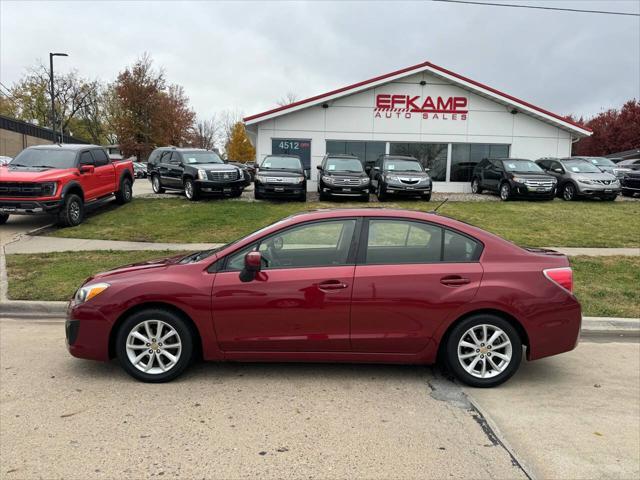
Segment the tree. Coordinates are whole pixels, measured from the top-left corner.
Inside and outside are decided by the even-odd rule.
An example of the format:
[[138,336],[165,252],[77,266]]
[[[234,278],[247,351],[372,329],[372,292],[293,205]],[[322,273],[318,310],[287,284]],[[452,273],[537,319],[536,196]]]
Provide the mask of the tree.
[[195,114],[189,107],[189,101],[184,92],[183,87],[176,85],[170,85],[167,91],[161,91],[159,97],[158,111],[153,112],[154,121],[154,137],[159,144],[166,145],[184,146],[191,141],[193,132],[192,130],[195,119]]
[[285,96],[281,98],[276,101],[277,105],[282,106],[286,106],[296,102],[298,98],[298,96],[293,92],[289,91]]
[[640,148],[640,102],[634,99],[626,102],[620,110],[610,109],[585,122],[580,119],[580,123],[594,132],[591,136],[583,138],[573,146],[573,155],[601,156],[623,151]]
[[230,160],[242,162],[250,162],[255,161],[255,156],[256,152],[247,135],[245,125],[241,122],[237,122],[232,128],[228,143],[225,146],[226,157]]
[[209,120],[198,120],[193,129],[193,133],[191,143],[192,147],[210,150],[215,149],[217,144],[220,139],[221,131],[221,126],[214,114]]

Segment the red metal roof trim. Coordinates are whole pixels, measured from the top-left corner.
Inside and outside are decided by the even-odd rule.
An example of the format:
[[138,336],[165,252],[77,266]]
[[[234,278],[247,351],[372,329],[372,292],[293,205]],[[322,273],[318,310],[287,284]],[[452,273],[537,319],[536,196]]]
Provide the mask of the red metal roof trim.
[[423,67],[430,67],[441,72],[477,86],[498,95],[552,117],[586,131],[590,132],[593,130],[566,119],[559,115],[539,107],[476,81],[429,62],[424,62],[419,64],[408,67],[353,84],[321,94],[289,104],[243,118],[245,122],[312,102],[340,93],[356,88]]

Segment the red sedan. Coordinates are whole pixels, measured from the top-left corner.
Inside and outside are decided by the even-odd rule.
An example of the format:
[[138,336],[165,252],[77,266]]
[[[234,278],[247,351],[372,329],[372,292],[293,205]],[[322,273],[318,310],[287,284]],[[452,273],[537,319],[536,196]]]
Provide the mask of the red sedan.
[[116,356],[126,371],[140,381],[164,382],[179,376],[196,357],[214,361],[266,361],[367,362],[430,364],[441,358],[459,379],[472,386],[489,387],[504,382],[518,370],[525,344],[527,359],[532,360],[572,350],[577,344],[581,322],[580,304],[572,293],[572,272],[565,256],[549,250],[524,249],[476,227],[435,214],[412,211],[367,208],[309,212],[289,217],[218,249],[124,267],[91,277],[79,288],[69,306],[66,330],[68,349],[76,357],[107,361]]

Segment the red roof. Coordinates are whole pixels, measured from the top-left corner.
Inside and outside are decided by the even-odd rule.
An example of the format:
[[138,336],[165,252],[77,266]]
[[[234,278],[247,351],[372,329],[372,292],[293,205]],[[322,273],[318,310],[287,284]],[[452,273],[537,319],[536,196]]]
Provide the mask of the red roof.
[[439,66],[427,61],[422,63],[398,70],[363,81],[340,88],[318,95],[256,114],[248,116],[243,119],[246,122],[276,113],[281,112],[303,105],[315,102],[334,95],[354,89],[392,77],[415,70],[422,68],[429,68],[453,77],[488,91],[513,103],[524,106],[568,124],[587,132],[592,132],[589,128],[583,126],[554,113],[476,81]]

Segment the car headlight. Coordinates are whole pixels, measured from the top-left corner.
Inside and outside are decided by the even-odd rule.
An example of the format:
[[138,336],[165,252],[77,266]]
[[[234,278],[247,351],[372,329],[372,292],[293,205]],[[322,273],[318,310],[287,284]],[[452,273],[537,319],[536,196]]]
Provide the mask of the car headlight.
[[203,180],[207,180],[207,174],[206,170],[202,169],[198,169],[198,179]]
[[97,283],[86,285],[78,289],[74,297],[75,303],[80,304],[84,303],[90,300],[98,295],[108,288],[111,285],[105,282]]
[[419,178],[419,183],[430,183],[431,179],[429,177]]
[[514,182],[519,183],[525,183],[526,181],[526,179],[522,177],[514,176],[513,175],[512,179]]
[[618,178],[615,178],[612,182],[612,184],[617,185],[620,183]]
[[53,182],[46,182],[41,184],[42,197],[43,196],[55,196],[57,189],[57,183]]
[[385,178],[388,181],[392,181],[399,182],[400,180],[400,178],[398,176],[394,175],[386,175]]
[[302,183],[304,181],[305,177],[303,176],[296,176],[298,177],[293,177],[291,181],[293,182],[291,183]]
[[363,185],[369,184],[370,183],[370,179],[367,177],[365,177],[360,179],[360,183]]
[[589,179],[584,177],[578,177],[577,180],[578,182],[586,184],[591,184],[592,182],[593,181]]
[[322,176],[322,181],[329,184],[333,184],[334,183],[334,179],[332,177],[328,176]]
[[255,176],[255,180],[258,182],[262,182],[262,183],[266,182],[266,177],[263,175],[256,174]]

